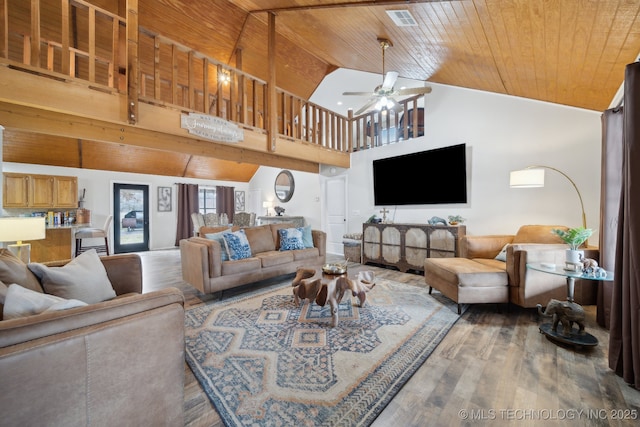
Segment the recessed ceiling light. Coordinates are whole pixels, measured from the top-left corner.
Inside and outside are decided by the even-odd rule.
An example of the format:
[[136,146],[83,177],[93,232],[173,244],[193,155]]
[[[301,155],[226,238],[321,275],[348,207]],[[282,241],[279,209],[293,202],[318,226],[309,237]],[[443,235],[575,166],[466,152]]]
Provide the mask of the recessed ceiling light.
[[338,101],[337,104],[338,105],[343,105],[342,101]]
[[386,10],[386,12],[396,25],[400,27],[409,26],[416,26],[418,25],[416,21],[412,15],[409,10]]

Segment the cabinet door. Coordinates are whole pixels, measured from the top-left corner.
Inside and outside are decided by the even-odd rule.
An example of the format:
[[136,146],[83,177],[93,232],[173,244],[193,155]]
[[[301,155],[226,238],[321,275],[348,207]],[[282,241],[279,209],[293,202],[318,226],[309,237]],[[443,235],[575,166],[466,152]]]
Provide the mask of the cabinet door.
[[77,181],[76,177],[68,176],[55,176],[55,207],[64,208],[78,208],[78,200]]
[[29,179],[27,175],[22,174],[4,173],[3,194],[3,204],[4,208],[29,207]]
[[36,207],[49,208],[54,206],[54,177],[47,175],[31,175],[30,178],[31,183],[30,188],[30,207]]

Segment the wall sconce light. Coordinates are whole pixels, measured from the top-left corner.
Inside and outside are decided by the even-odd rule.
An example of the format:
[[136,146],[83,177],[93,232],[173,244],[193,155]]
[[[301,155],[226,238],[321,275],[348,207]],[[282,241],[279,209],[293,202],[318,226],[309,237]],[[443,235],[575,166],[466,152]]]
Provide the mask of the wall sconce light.
[[222,69],[219,73],[218,77],[221,82],[225,84],[228,84],[231,80],[230,72],[227,70]]
[[553,167],[538,165],[534,166],[529,166],[524,169],[510,172],[510,188],[523,188],[544,187],[544,169],[549,169],[559,173],[567,179],[572,185],[576,191],[579,199],[582,215],[582,226],[586,229],[586,217],[582,197],[575,182],[567,175],[563,172]]
[[28,243],[23,243],[22,240],[37,240],[44,239],[46,235],[45,226],[45,217],[4,217],[0,219],[0,241],[5,242],[17,242],[7,246],[9,250],[26,264],[30,263],[30,253],[31,245]]

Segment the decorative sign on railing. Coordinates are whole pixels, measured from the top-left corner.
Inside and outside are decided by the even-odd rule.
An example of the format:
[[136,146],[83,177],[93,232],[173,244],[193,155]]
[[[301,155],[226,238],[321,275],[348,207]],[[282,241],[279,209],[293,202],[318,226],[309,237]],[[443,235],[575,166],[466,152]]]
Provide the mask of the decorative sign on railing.
[[202,114],[190,113],[181,115],[181,128],[187,129],[189,133],[207,139],[220,142],[236,143],[244,140],[244,131],[235,124],[223,119],[213,116]]

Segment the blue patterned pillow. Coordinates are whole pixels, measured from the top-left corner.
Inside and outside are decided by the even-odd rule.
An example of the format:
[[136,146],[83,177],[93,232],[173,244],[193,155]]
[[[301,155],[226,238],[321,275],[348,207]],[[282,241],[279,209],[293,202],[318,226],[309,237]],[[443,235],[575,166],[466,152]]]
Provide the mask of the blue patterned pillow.
[[303,242],[303,238],[302,228],[288,228],[286,229],[279,229],[280,241],[280,251],[303,249],[306,247]]
[[242,229],[235,232],[224,233],[223,236],[225,243],[227,251],[231,260],[238,260],[252,257],[251,256],[251,250],[245,231]]
[[226,261],[230,260],[223,235],[227,233],[231,232],[231,228],[228,229],[221,232],[204,234],[207,239],[214,240],[218,241],[221,247],[221,261]]

